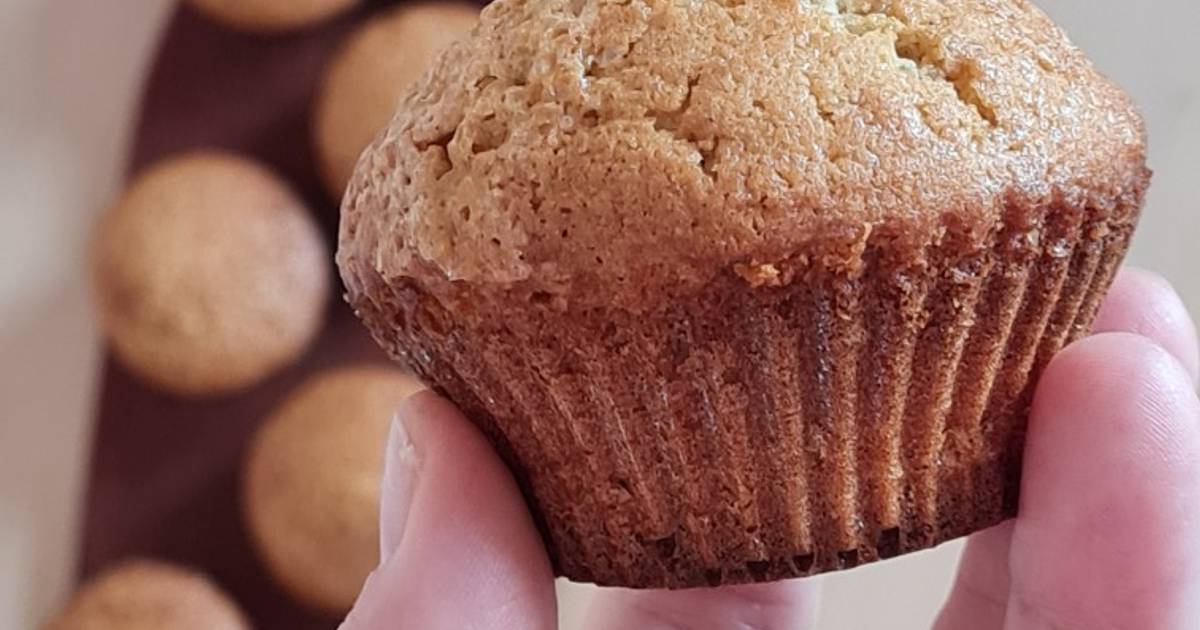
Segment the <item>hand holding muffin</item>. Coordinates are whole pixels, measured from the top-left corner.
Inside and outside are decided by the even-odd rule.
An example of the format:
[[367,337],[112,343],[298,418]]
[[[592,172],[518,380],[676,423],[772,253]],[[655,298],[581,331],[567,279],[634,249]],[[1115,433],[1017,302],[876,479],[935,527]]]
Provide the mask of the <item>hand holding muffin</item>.
[[[942,622],[945,627],[1031,627],[1039,616],[1070,627],[1144,627],[1155,618],[1196,619],[1200,551],[1174,533],[1200,506],[1200,412],[1187,370],[1144,336],[1102,335],[1058,352],[1088,334],[1129,244],[1149,182],[1142,120],[1130,102],[1029,2],[809,0],[794,3],[497,1],[485,9],[473,36],[444,53],[360,161],[344,201],[338,261],[351,303],[379,341],[459,406],[426,395],[405,406],[403,444],[392,445],[387,477],[409,477],[403,519],[381,524],[385,559],[349,619],[351,629],[377,629],[398,617],[431,627],[470,626],[502,609],[505,627],[552,627],[552,576],[643,589],[766,582],[844,568],[930,547],[1022,516],[976,538]],[[609,591],[597,596],[599,627],[639,627],[653,620],[683,627],[794,627],[812,612],[805,582],[675,593]],[[449,546],[490,559],[474,580],[427,550]],[[1195,340],[1189,325],[1153,329],[1194,369]],[[514,477],[495,458],[475,464],[470,484],[444,453],[487,454],[490,439]],[[1117,308],[1107,326],[1134,330],[1140,314]],[[448,607],[473,587],[478,608]],[[1152,286],[1145,301],[1171,300]]]
[[[843,568],[935,544],[1012,515],[1021,482],[1021,518],[974,537],[938,629],[1061,626],[1151,627],[1194,616],[1187,594],[1200,583],[1186,516],[1200,506],[1196,399],[1186,378],[1197,373],[1196,342],[1187,315],[1160,282],[1125,274],[1102,311],[1099,305],[1128,244],[1148,181],[1139,116],[1042,15],[1021,2],[891,3],[867,0],[805,0],[795,3],[498,2],[478,37],[448,53],[411,92],[399,117],[366,156],[347,197],[340,260],[354,305],[389,351],[412,362],[452,403],[428,393],[404,403],[387,451],[379,528],[378,441],[401,388],[381,373],[334,373],[313,380],[285,404],[251,447],[243,481],[244,514],[261,556],[278,582],[309,607],[344,611],[366,572],[382,557],[345,626],[350,630],[394,627],[554,627],[553,576],[646,587],[727,583],[721,589],[609,591],[597,595],[589,627],[811,627],[815,581],[729,586]],[[398,40],[423,57],[440,42],[416,8],[374,21],[331,66],[324,93],[343,105],[325,137],[315,128],[330,188],[340,193],[360,147],[408,79],[362,79],[352,59],[381,61]],[[120,285],[110,283],[101,297],[108,330],[129,369],[167,373],[160,386],[191,394],[232,391],[273,371],[272,360],[225,385],[222,359],[181,366],[170,342],[146,344],[161,319],[173,330],[173,312],[126,318]],[[179,252],[157,248],[151,256],[108,248],[109,275],[130,283]],[[270,337],[293,356],[305,346],[306,298],[282,320],[300,332]],[[211,317],[201,321],[205,350],[231,345]],[[466,26],[475,15],[461,8],[425,14]],[[1088,332],[1099,309],[1096,331],[1143,335],[1102,335],[1053,354]],[[283,256],[267,256],[259,265],[287,272]],[[359,408],[349,391],[380,393]],[[324,283],[311,282],[296,294],[321,296]],[[352,84],[387,88],[369,98]],[[301,239],[285,251],[315,251]]]

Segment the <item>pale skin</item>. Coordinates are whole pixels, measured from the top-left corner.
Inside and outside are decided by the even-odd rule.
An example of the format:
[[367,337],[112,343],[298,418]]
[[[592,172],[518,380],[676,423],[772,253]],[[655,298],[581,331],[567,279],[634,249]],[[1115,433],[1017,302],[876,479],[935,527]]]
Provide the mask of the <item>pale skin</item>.
[[[1030,421],[1018,519],[970,537],[953,588],[933,626],[934,630],[1194,629],[1200,616],[1200,409],[1195,386],[1200,367],[1195,328],[1178,296],[1166,282],[1144,271],[1126,270],[1119,275],[1096,324],[1094,335],[1067,348],[1049,365],[1037,388]],[[381,520],[382,561],[343,626],[346,630],[425,629],[555,629],[556,604],[550,563],[514,481],[485,439],[450,403],[426,391],[403,403],[388,449]],[[592,601],[585,630],[743,628],[761,630],[818,628],[816,583],[808,579],[771,584],[671,592],[604,589]]]

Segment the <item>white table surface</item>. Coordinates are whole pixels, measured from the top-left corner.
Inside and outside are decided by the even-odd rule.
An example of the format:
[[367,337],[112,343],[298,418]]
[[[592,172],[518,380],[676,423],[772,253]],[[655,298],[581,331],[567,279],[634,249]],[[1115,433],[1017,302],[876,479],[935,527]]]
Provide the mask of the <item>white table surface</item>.
[[[3,0],[0,4],[0,232],[0,629],[31,629],[71,586],[100,345],[90,318],[82,258],[92,215],[115,191],[143,72],[172,1],[168,0]],[[1132,92],[1148,117],[1155,179],[1147,214],[1131,255],[1134,263],[1163,273],[1176,283],[1194,312],[1200,313],[1200,242],[1200,208],[1195,191],[1200,175],[1200,75],[1193,67],[1200,54],[1200,4],[1192,0],[1041,0],[1102,68]],[[823,627],[840,630],[925,628],[946,591],[959,545],[950,545],[935,551],[826,578]],[[563,628],[576,628],[587,589],[568,587]]]

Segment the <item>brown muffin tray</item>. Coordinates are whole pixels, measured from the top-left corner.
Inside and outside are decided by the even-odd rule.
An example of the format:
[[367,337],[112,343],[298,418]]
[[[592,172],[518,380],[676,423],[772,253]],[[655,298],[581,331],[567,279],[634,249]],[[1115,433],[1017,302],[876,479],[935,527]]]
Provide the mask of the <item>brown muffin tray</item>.
[[[173,396],[145,385],[109,356],[103,364],[95,423],[79,570],[82,579],[125,557],[144,556],[181,563],[208,573],[242,606],[259,630],[336,628],[339,620],[303,608],[273,584],[256,555],[241,521],[239,483],[244,448],[252,432],[286,394],[308,376],[335,365],[387,361],[341,299],[340,282],[335,283],[323,332],[299,361],[249,390],[228,396],[192,399]],[[310,120],[312,97],[326,60],[346,33],[370,13],[390,3],[375,2],[319,27],[291,34],[259,35],[235,32],[181,7],[166,29],[146,83],[131,148],[129,174],[176,152],[199,148],[223,148],[256,158],[278,170],[308,202],[333,248],[338,205],[324,193],[314,169],[311,147]],[[331,259],[328,273],[336,274]]]

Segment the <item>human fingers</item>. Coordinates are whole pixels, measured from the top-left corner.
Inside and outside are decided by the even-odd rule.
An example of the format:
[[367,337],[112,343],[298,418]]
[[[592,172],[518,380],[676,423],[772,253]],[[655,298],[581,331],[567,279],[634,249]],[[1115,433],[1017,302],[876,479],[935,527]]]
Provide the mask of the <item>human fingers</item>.
[[1061,628],[1138,628],[1148,630],[1193,628],[1200,617],[1200,406],[1191,377],[1172,355],[1144,337],[1121,332],[1094,336],[1065,350],[1046,370],[1033,401],[1023,474],[1020,514],[1013,527],[1009,559],[1011,582],[1004,628],[1030,630]]
[[1200,377],[1200,347],[1197,343],[1197,329],[1180,296],[1164,278],[1152,272],[1135,268],[1126,268],[1121,271],[1098,314],[1094,327],[1095,333],[1112,332],[1130,332],[1149,338],[1175,356],[1194,379]]
[[818,584],[812,580],[793,580],[775,583],[695,589],[678,591],[607,589],[597,592],[590,602],[586,627],[590,630],[622,630],[630,628],[653,630],[714,630],[730,628],[753,628],[757,630],[802,630],[815,627],[819,598]]
[[[1188,369],[1194,378],[1198,371],[1196,364],[1197,348],[1195,327],[1181,300],[1173,288],[1160,277],[1144,270],[1126,268],[1119,273],[1098,316],[1095,328],[1096,332],[1131,332],[1141,334],[1169,351]],[[939,630],[950,630],[960,628],[999,628],[1003,621],[1009,593],[1009,574],[1008,561],[1012,523],[1007,523],[973,536],[967,542],[953,588],[935,626]]]
[[484,437],[451,403],[428,391],[407,400],[398,412],[387,450],[381,511],[381,565],[368,580],[359,599],[342,628],[346,630],[439,629],[552,629],[557,623],[552,570],[540,538],[515,481]]

